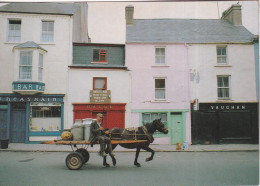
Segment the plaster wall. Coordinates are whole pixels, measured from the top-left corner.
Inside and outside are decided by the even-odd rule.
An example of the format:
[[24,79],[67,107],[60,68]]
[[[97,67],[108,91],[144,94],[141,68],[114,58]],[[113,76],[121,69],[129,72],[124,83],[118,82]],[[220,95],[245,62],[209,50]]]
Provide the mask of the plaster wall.
[[216,44],[199,44],[195,45],[189,45],[189,60],[191,77],[194,76],[191,79],[191,100],[198,98],[200,102],[215,102],[219,101],[217,96],[217,75],[230,75],[230,100],[226,100],[229,102],[256,102],[257,100],[256,94],[255,73],[254,45],[244,44],[231,44],[227,45],[227,55],[228,65],[224,66],[217,65]]
[[126,103],[125,124],[126,127],[129,127],[131,118],[131,112],[129,102],[130,104],[130,97],[131,91],[130,93],[131,82],[130,75],[129,71],[121,70],[111,70],[103,69],[99,70],[95,69],[96,70],[84,69],[69,69],[69,79],[68,102],[67,106],[68,108],[68,124],[63,128],[70,128],[73,123],[73,103],[90,103],[90,90],[93,90],[93,77],[107,77],[107,90],[111,90],[111,103]]

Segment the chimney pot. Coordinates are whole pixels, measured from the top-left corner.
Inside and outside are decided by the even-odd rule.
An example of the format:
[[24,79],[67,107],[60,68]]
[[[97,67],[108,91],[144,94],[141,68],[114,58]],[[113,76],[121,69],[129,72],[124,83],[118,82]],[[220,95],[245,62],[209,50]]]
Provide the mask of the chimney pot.
[[237,4],[233,4],[230,8],[223,12],[222,15],[221,19],[223,19],[227,20],[233,24],[234,25],[242,25],[241,7],[241,5]]
[[134,11],[134,6],[130,5],[128,5],[127,7],[126,5],[125,12],[125,17],[127,26],[129,24],[134,24],[134,17],[133,19]]

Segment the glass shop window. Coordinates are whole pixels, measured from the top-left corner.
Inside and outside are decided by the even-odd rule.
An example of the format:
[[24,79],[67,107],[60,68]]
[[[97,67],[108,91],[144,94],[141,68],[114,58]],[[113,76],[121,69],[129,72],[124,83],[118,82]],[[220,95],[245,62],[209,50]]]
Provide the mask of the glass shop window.
[[32,106],[30,112],[30,131],[44,131],[42,132],[49,131],[59,131],[61,128],[61,107],[59,106]]
[[[142,124],[144,125],[148,123],[150,123],[154,120],[156,119],[160,119],[161,117],[161,122],[164,124],[167,129],[168,129],[167,114],[168,113],[142,113]],[[155,134],[159,134],[161,133],[157,131],[156,133],[155,131]]]

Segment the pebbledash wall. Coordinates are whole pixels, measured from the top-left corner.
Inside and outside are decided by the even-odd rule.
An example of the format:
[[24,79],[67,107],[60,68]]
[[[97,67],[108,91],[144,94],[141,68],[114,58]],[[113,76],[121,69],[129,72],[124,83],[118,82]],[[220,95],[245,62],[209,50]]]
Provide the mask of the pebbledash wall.
[[[131,73],[131,112],[132,110],[131,119],[131,126],[138,127],[157,118],[162,118],[162,122],[166,125],[169,131],[168,135],[160,134],[155,134],[155,144],[175,144],[179,142],[183,143],[185,141],[191,142],[191,130],[190,111],[189,82],[188,59],[187,47],[183,44],[169,44],[165,43],[145,44],[126,43],[126,65],[129,69]],[[155,79],[161,79],[165,79],[165,84],[166,100],[155,100]],[[165,48],[165,59],[166,63],[162,65],[155,64],[155,47],[161,47]]]

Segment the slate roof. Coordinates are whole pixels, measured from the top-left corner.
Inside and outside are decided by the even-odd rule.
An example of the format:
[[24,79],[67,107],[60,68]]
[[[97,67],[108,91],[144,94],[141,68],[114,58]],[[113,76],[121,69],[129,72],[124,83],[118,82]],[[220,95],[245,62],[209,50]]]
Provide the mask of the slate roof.
[[14,47],[13,49],[20,48],[34,48],[43,50],[47,52],[48,51],[44,49],[40,46],[34,42],[33,41],[29,41],[15,46]]
[[134,25],[126,25],[126,43],[251,43],[256,36],[251,33],[243,26],[235,26],[229,22],[225,20],[219,19],[134,19]]
[[17,13],[22,13],[41,14],[45,14],[64,15],[72,15],[78,10],[79,6],[78,4],[70,3],[10,3],[1,7],[0,8],[0,12]]

